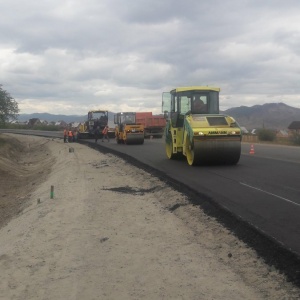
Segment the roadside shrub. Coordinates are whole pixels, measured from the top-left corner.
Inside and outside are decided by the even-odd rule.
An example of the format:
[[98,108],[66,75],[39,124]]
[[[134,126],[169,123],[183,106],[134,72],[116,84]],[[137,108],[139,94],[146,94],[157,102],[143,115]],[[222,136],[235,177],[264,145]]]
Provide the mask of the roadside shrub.
[[275,131],[267,129],[260,129],[258,132],[258,137],[260,141],[274,141],[276,137],[276,135]]
[[296,145],[300,145],[300,133],[295,133],[290,137],[290,142],[291,140],[292,144]]

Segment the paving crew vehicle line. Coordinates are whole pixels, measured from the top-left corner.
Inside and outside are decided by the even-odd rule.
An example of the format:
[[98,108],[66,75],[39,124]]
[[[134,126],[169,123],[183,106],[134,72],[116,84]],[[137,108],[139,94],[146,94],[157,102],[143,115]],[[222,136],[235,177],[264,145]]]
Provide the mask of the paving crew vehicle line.
[[240,127],[232,117],[219,113],[219,95],[220,89],[216,87],[202,86],[193,86],[189,87],[180,87],[162,94],[162,108],[166,118],[167,122],[165,129],[165,140],[166,154],[169,159],[173,159],[185,155],[188,165],[215,164],[235,164],[239,162],[241,151],[241,141],[242,135]]
[[144,142],[144,126],[141,124],[137,124],[136,121],[136,113],[134,112],[121,112],[114,115],[114,123],[116,124],[115,131],[115,137],[118,144],[124,143],[125,144],[143,144]]

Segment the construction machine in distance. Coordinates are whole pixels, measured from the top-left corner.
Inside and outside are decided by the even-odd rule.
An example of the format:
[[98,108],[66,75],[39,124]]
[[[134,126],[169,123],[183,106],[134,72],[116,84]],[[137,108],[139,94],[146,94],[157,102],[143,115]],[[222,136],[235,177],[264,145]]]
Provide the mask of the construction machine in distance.
[[136,123],[144,125],[144,134],[146,139],[149,138],[162,138],[162,137],[164,133],[164,129],[166,125],[166,121],[163,115],[153,115],[152,112],[136,112]]
[[136,113],[134,112],[121,112],[114,115],[114,123],[116,124],[115,131],[115,137],[118,144],[122,143],[127,144],[143,144],[144,142],[144,126],[141,124],[137,124],[136,121]]
[[[99,129],[102,136],[102,131],[107,124],[108,124],[108,111],[104,110],[93,110],[88,112],[87,122],[86,120],[83,124],[79,124],[78,133],[78,138],[81,139],[90,139],[95,137],[94,133],[95,133],[96,128],[99,127]],[[108,132],[109,137],[114,137],[114,131],[112,132]]]
[[220,88],[205,86],[193,86],[189,87],[180,87],[162,94],[162,108],[166,118],[167,122],[165,129],[165,140],[166,154],[169,159],[173,159],[181,156],[186,157],[187,163],[192,166],[195,165],[218,164],[237,164],[240,158],[242,132],[237,122],[232,117],[219,113],[219,96]]

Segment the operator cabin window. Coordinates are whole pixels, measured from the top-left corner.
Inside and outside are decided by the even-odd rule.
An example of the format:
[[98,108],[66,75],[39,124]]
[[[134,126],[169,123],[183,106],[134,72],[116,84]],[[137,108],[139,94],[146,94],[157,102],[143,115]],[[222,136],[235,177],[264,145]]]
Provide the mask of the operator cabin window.
[[174,112],[178,112],[178,103],[180,103],[180,96],[176,96],[178,97],[174,97]]
[[125,116],[123,115],[121,115],[121,123],[125,123]]
[[209,112],[212,114],[219,114],[219,99],[218,92],[210,92],[210,97]]
[[182,114],[186,114],[189,110],[190,112],[190,98],[189,98],[186,96],[181,96],[180,107],[180,113]]

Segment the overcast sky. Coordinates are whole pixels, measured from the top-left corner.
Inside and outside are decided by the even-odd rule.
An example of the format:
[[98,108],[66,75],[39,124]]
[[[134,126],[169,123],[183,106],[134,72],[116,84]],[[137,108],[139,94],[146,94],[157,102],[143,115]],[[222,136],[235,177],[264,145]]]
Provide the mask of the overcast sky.
[[221,109],[259,104],[283,102],[291,106],[300,108],[300,0],[213,0],[209,1],[195,0],[61,0],[0,0],[0,84],[19,103],[20,113],[46,112],[54,114],[76,114],[83,115],[92,109],[102,109],[114,112],[124,111],[150,111],[161,114],[161,93],[180,86],[201,85],[212,85],[221,88],[220,99]]

